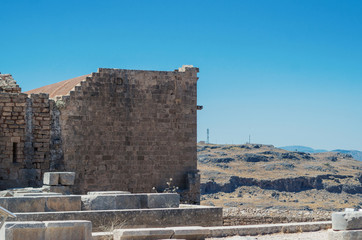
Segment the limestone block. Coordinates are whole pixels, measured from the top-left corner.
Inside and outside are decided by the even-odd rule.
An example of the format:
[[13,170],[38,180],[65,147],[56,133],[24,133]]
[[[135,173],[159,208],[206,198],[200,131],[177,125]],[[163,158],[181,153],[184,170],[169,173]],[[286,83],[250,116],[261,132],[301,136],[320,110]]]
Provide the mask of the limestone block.
[[5,202],[3,201],[7,202],[2,206],[8,210],[15,213],[20,212],[44,212],[45,210],[45,204],[46,198],[38,197],[9,197],[5,199],[1,198],[0,202]]
[[337,212],[332,214],[332,229],[335,230],[362,230],[362,212],[356,211],[354,212]]
[[81,196],[69,195],[65,195],[67,196],[51,196],[47,198],[45,209],[46,212],[51,211],[80,211],[81,209]]
[[75,172],[59,172],[59,181],[61,185],[69,186],[74,185],[75,176]]
[[362,239],[362,230],[355,230],[339,231],[335,231],[331,229],[329,230],[328,231],[328,240],[358,240]]
[[9,240],[45,240],[45,230],[46,228],[44,223],[40,222],[5,222],[4,226],[1,228],[0,233],[0,239]]
[[116,240],[129,240],[133,239],[136,240],[143,240],[170,239],[174,232],[172,229],[158,228],[140,228],[138,229],[118,229],[113,231],[113,239]]
[[52,239],[61,240],[92,240],[92,224],[90,221],[78,220],[72,220],[70,221],[46,221],[44,222],[46,227],[45,235],[45,239],[48,240]]
[[147,200],[147,198],[145,194],[124,194],[120,195],[116,195],[116,209],[136,209],[145,208]]
[[175,208],[179,207],[180,200],[180,196],[176,193],[149,193],[151,194],[147,194],[147,207],[150,208]]
[[147,195],[135,194],[123,194],[117,195],[119,194],[115,195],[83,195],[81,196],[82,204],[82,210],[97,210],[132,209],[137,209],[142,208],[142,204],[141,199],[146,199],[145,196]]
[[82,195],[81,198],[82,210],[107,210],[116,209],[116,200],[115,195]]
[[55,172],[45,172],[44,175],[43,180],[43,184],[48,185],[55,186],[59,184],[59,174]]
[[173,238],[178,239],[184,239],[201,240],[206,238],[210,234],[210,230],[207,228],[200,227],[196,226],[189,226],[185,227],[173,227],[172,229],[174,232]]

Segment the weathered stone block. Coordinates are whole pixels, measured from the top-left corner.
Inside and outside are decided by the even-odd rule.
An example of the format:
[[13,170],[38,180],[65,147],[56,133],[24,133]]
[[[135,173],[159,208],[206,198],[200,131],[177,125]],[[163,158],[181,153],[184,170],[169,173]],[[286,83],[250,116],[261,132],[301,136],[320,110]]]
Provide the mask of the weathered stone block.
[[116,200],[114,195],[83,195],[81,196],[82,206],[82,210],[107,210],[116,209]]
[[82,195],[81,200],[82,198],[82,210],[101,210],[124,209],[137,209],[142,208],[142,205],[147,205],[141,203],[146,201],[146,195],[136,194],[121,194],[119,195]]
[[81,211],[81,196],[68,196],[70,195],[65,196],[61,195],[62,196],[48,196],[26,197],[6,197],[0,198],[0,206],[5,208],[12,212],[18,213],[23,212],[38,212],[61,211]]
[[123,194],[121,195],[116,195],[116,209],[137,209],[144,208],[145,205],[147,201],[146,195],[144,194]]
[[147,240],[166,239],[170,239],[174,232],[172,229],[152,228],[141,228],[139,229],[120,229],[114,230],[113,235],[113,239],[116,240],[133,240],[131,239],[138,240]]
[[55,186],[59,184],[59,174],[55,172],[45,172],[44,175],[43,180],[43,184],[48,185]]
[[45,210],[45,204],[46,198],[38,197],[9,197],[5,199],[1,198],[1,202],[5,201],[4,208],[12,212],[44,212]]
[[59,172],[59,181],[61,185],[64,185],[69,186],[74,185],[75,176],[75,172]]
[[73,221],[48,221],[44,222],[46,227],[45,235],[45,239],[49,240],[53,239],[60,240],[92,240],[92,223],[89,221],[75,220],[71,220]]
[[45,240],[45,224],[41,222],[6,222],[0,231],[0,239],[9,240]]
[[354,212],[337,212],[332,214],[332,229],[335,230],[361,230],[362,228],[362,212],[356,211]]
[[52,196],[48,197],[46,202],[45,211],[80,211],[81,209],[81,196],[73,196],[67,195],[65,196]]
[[180,200],[180,196],[176,193],[149,193],[151,194],[147,194],[147,207],[150,208],[175,208],[179,207]]

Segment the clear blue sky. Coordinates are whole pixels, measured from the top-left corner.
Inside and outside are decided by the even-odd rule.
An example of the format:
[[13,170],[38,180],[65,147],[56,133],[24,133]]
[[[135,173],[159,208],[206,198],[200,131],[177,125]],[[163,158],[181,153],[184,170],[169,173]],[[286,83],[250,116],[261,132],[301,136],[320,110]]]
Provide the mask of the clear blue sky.
[[11,73],[25,91],[59,81],[94,72],[100,67],[160,70],[173,70],[184,64],[191,64],[200,68],[198,87],[198,105],[204,105],[204,110],[198,112],[198,140],[206,140],[206,129],[210,128],[210,141],[216,143],[245,143],[250,135],[253,143],[272,144],[276,146],[301,145],[331,150],[337,148],[362,150],[362,1],[304,0],[270,0],[208,1],[204,0],[182,1],[133,0],[125,1],[26,1],[0,0],[0,48],[1,52],[0,69],[1,73]]

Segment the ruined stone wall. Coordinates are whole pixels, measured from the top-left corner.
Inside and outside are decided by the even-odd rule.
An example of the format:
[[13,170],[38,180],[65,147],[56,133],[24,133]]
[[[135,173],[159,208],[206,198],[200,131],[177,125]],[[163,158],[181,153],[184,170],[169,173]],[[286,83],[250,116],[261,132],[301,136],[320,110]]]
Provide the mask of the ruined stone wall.
[[0,187],[3,189],[9,186],[15,187],[18,186],[19,174],[24,167],[25,157],[23,152],[25,140],[25,118],[26,94],[20,94],[0,93]]
[[[151,192],[154,186],[160,191],[166,187],[166,183],[172,177],[172,185],[176,186],[185,191],[185,197],[194,198],[197,203],[199,195],[192,186],[199,184],[197,172],[196,139],[196,98],[197,68],[184,68],[173,72],[125,70],[117,69],[101,69],[89,77],[73,90],[69,96],[65,96],[57,103],[60,107],[60,122],[65,169],[76,172],[76,192],[80,193],[97,190],[127,190],[133,192]],[[191,188],[193,195],[186,193]]]
[[4,189],[18,187],[39,186],[41,183],[42,173],[49,170],[49,153],[50,131],[50,101],[47,94],[34,94],[29,97],[23,93],[16,83],[9,74],[2,74],[0,77],[0,84],[2,89],[0,92],[0,189]]

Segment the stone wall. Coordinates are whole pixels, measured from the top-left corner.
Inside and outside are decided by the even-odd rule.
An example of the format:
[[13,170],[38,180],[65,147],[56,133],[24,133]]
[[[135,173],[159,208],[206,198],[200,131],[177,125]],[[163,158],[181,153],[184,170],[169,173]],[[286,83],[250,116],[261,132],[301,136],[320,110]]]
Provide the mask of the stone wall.
[[[172,177],[172,185],[176,186],[183,190],[188,188],[188,174],[197,172],[196,139],[196,96],[197,68],[186,68],[172,72],[146,71],[111,69],[102,69],[88,77],[67,96],[61,98],[60,119],[61,133],[63,145],[65,170],[77,172],[75,193],[99,190],[125,190],[133,192],[150,192],[154,186],[160,191],[167,186],[166,182]],[[198,202],[198,196],[193,196],[195,202]]]
[[31,186],[33,187],[41,185],[42,173],[49,170],[49,154],[50,132],[50,101],[47,94],[33,94],[29,97],[23,93],[16,83],[9,74],[4,74],[0,76],[0,83],[3,91],[0,91],[0,185],[0,189]]
[[191,66],[185,66],[176,71],[151,71],[108,69],[100,69],[82,81],[68,95],[56,97],[56,102],[41,90],[35,94],[27,95],[22,93],[19,87],[9,74],[0,76],[0,189],[16,187],[40,186],[43,173],[49,171],[73,171],[77,174],[73,191],[80,194],[89,191],[125,190],[132,192],[152,192],[154,188],[161,193],[166,187],[177,187],[183,199],[193,203],[199,203],[199,189],[200,179],[197,170],[196,142],[197,80],[198,69]]

